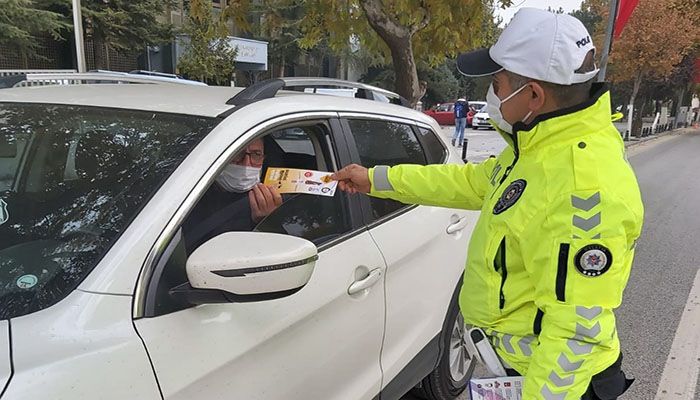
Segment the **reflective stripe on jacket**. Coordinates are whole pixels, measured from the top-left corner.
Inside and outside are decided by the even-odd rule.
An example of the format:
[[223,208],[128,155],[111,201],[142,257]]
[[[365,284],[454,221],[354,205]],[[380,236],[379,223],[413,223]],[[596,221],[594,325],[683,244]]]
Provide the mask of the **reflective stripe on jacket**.
[[371,196],[393,199],[407,203],[466,209],[481,209],[481,214],[470,240],[460,304],[466,323],[485,328],[502,359],[525,377],[524,399],[579,399],[586,390],[592,377],[615,362],[621,352],[613,310],[620,305],[632,264],[635,244],[642,230],[643,206],[636,178],[625,156],[624,143],[611,121],[609,92],[601,85],[595,85],[591,99],[577,106],[539,116],[530,124],[516,123],[513,136],[501,132],[509,145],[501,154],[480,164],[378,167],[370,169]]

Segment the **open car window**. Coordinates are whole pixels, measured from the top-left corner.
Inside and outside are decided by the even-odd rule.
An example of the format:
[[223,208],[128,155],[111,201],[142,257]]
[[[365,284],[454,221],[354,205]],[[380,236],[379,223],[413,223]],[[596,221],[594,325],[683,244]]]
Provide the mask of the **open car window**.
[[[270,214],[258,222],[252,221],[248,193],[223,193],[215,181],[190,212],[176,237],[169,246],[169,251],[164,262],[158,266],[153,278],[156,285],[149,290],[145,316],[157,316],[192,307],[169,294],[170,290],[187,282],[186,265],[187,258],[198,246],[192,246],[193,240],[192,235],[197,235],[195,242],[199,245],[225,232],[238,231],[250,231],[286,234],[304,238],[320,246],[352,230],[348,195],[338,190],[333,197],[307,194],[282,194],[283,203]],[[268,168],[292,168],[333,172],[329,165],[334,165],[335,149],[328,147],[334,143],[330,138],[330,126],[324,122],[314,122],[294,125],[276,129],[263,135],[265,159],[261,171],[262,180]]]

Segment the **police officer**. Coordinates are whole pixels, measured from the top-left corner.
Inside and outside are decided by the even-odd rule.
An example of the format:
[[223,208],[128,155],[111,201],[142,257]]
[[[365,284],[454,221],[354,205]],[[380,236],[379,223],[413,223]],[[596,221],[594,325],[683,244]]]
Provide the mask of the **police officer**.
[[492,123],[509,145],[500,155],[481,164],[420,166],[416,165],[379,166],[369,169],[353,164],[334,174],[341,190],[416,204],[482,210],[471,238],[459,305],[467,323],[484,329],[510,374],[524,375],[523,399],[615,399],[632,383],[621,370],[621,352],[613,310],[619,306],[631,270],[635,245],[642,229],[643,205],[635,176],[625,157],[624,143],[611,121],[610,94],[605,84],[592,83],[597,74],[591,37],[581,22],[573,17],[534,9],[520,9],[492,48],[460,55],[457,68],[467,76],[492,76],[492,82],[487,95],[487,109]]

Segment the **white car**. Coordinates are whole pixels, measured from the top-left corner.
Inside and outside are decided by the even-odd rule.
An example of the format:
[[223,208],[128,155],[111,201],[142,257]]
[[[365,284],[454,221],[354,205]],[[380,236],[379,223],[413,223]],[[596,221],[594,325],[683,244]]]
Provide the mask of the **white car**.
[[486,107],[484,105],[474,116],[472,122],[472,126],[474,129],[485,128],[493,129],[493,128],[489,121],[490,117],[486,111]]
[[[376,101],[280,91],[279,82],[270,81],[244,89],[173,84],[86,84],[0,89],[0,396],[3,400],[32,399],[274,399],[325,400],[398,399],[412,389],[429,399],[452,399],[464,390],[475,364],[466,347],[464,327],[457,303],[469,237],[477,217],[476,212],[396,203],[337,191],[334,196],[296,195],[249,231],[225,232],[190,252],[183,223],[229,160],[255,138],[266,136],[266,165],[332,171],[348,164],[462,163],[457,154],[435,133],[441,130],[434,120],[408,108]],[[229,217],[222,214],[205,218],[216,224]]]

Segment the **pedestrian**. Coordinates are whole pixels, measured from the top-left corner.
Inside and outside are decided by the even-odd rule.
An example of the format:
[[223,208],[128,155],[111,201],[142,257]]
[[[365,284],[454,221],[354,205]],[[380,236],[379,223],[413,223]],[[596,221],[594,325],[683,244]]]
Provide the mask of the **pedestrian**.
[[594,62],[594,48],[591,37],[581,22],[572,16],[523,7],[514,17],[493,47],[459,55],[458,70],[468,76],[492,76],[487,96],[487,109],[494,126],[509,145],[499,156],[479,164],[375,166],[369,170],[356,164],[348,166],[335,173],[341,190],[416,204],[482,210],[470,240],[460,303],[466,324],[483,328],[510,375],[524,375],[523,399],[616,399],[632,383],[621,370],[622,356],[613,312],[621,303],[643,222],[643,206],[636,178],[624,155],[624,144],[611,121],[610,94],[605,83],[593,83],[598,71]]
[[462,147],[462,145],[467,118],[467,114],[469,111],[469,106],[467,101],[463,98],[459,98],[454,104],[455,127],[455,131],[452,138],[451,144],[454,146]]
[[700,122],[700,99],[699,99],[697,94],[693,94],[693,96],[691,102],[692,121],[693,122]]

